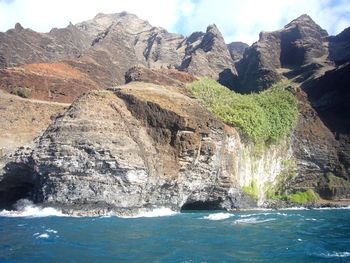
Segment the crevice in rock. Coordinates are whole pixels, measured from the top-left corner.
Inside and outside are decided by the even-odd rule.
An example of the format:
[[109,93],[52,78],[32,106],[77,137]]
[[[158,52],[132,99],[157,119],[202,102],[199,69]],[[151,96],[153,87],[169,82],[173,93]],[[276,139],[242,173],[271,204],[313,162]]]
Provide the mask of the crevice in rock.
[[197,201],[188,201],[181,207],[181,211],[196,210],[223,210],[223,209],[221,205],[222,201],[220,198],[219,200],[215,200]]
[[19,199],[26,198],[30,199],[32,196],[32,192],[35,187],[34,175],[35,173],[31,167],[24,163],[20,163],[10,162],[5,167],[6,172],[2,178],[0,182],[0,209],[11,209],[13,204],[15,204]]

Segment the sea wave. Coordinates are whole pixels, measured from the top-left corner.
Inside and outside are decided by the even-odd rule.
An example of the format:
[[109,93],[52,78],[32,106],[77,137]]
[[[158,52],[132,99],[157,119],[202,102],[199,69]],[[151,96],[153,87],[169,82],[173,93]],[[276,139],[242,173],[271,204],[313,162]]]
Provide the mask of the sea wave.
[[256,217],[252,217],[250,218],[236,219],[234,222],[234,224],[256,224],[263,223],[276,220],[276,218],[271,218],[263,219]]
[[5,210],[0,211],[0,216],[3,217],[38,217],[57,216],[66,216],[61,211],[51,207],[45,207],[43,208],[39,206],[34,205],[32,202],[26,199],[22,199],[17,202],[15,206],[16,210]]
[[326,258],[330,258],[341,257],[341,258],[346,257],[350,257],[350,252],[327,252],[329,253],[324,253],[318,254],[318,256]]
[[202,219],[212,220],[216,221],[214,220],[222,220],[230,218],[230,217],[234,215],[227,213],[213,213],[215,214],[211,214],[207,216],[204,216]]
[[134,215],[130,215],[120,216],[118,217],[125,218],[133,218],[152,217],[157,217],[170,216],[178,214],[178,212],[176,212],[170,209],[171,208],[159,207],[161,208],[156,208],[152,210],[140,210],[139,213],[138,213]]

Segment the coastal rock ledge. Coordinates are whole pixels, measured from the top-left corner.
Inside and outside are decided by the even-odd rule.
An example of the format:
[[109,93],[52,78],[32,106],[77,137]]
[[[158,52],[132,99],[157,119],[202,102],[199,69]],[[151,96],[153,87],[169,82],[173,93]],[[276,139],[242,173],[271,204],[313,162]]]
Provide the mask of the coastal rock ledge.
[[41,137],[37,138],[33,148],[22,148],[10,158],[5,167],[0,181],[1,207],[9,207],[19,198],[27,198],[44,206],[58,207],[67,213],[87,215],[110,214],[133,214],[140,210],[164,207],[177,211],[184,210],[250,208],[258,203],[242,191],[242,185],[249,184],[253,176],[260,176],[265,179],[255,178],[262,186],[268,180],[272,183],[280,171],[280,160],[276,151],[267,160],[268,166],[262,164],[260,158],[255,165],[250,160],[243,160],[247,155],[247,147],[242,144],[237,131],[217,119],[196,100],[190,97],[184,88],[157,85],[152,83],[134,82],[107,90],[92,91],[78,98],[65,113],[57,117]]

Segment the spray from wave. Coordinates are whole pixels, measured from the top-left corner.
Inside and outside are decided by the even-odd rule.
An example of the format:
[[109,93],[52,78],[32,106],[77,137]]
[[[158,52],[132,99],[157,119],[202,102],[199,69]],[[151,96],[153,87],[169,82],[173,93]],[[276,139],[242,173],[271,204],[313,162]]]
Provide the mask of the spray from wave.
[[234,215],[227,213],[213,213],[215,214],[211,214],[207,216],[205,216],[201,219],[213,220],[215,221],[219,220],[222,220],[230,218],[230,217]]
[[15,210],[4,210],[0,211],[0,216],[5,217],[38,217],[57,216],[65,216],[61,211],[51,207],[47,207],[43,208],[39,206],[34,205],[32,201],[26,199],[22,199],[18,201],[17,201],[15,205],[14,204]]
[[125,218],[134,218],[151,217],[156,217],[171,216],[179,213],[172,210],[170,208],[160,207],[162,208],[158,208],[151,210],[140,210],[138,214],[125,216],[120,216],[118,217]]

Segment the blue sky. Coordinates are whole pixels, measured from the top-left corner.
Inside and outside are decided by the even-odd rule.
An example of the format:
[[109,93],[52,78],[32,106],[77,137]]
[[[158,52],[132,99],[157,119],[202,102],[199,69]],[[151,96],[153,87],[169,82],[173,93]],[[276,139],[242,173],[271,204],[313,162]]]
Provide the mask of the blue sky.
[[305,13],[309,14],[314,20],[331,34],[336,34],[345,28],[350,26],[350,0],[241,0],[122,0],[0,0],[0,31],[5,31],[14,27],[15,23],[19,22],[24,26],[40,32],[46,32],[55,27],[66,27],[70,22],[75,23],[90,19],[100,12],[105,13],[113,13],[127,11],[136,14],[141,18],[149,21],[152,25],[164,27],[169,31],[187,35],[194,31],[205,31],[207,25],[215,23],[223,34],[226,42],[237,41],[243,41],[250,44],[257,40],[260,31],[272,31],[280,28],[293,19]]

